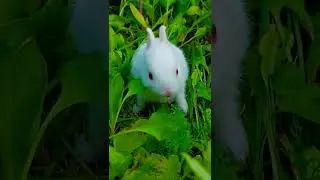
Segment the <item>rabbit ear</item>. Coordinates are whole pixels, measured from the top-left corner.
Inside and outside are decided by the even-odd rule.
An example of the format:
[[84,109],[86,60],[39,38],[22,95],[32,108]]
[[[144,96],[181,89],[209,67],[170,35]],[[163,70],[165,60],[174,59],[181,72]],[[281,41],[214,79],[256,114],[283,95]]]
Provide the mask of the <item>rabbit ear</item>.
[[155,38],[155,37],[151,29],[149,28],[146,29],[148,35],[147,46],[149,49],[150,47],[153,42]]
[[165,42],[163,41],[167,41],[166,28],[163,24],[159,29],[159,37],[160,41]]

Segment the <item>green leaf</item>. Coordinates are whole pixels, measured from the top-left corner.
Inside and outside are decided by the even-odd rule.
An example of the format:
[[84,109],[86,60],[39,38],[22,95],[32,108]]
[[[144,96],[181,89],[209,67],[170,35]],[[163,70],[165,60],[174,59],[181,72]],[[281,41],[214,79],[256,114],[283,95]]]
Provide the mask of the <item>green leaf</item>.
[[109,52],[115,51],[113,50],[115,49],[117,44],[116,39],[116,34],[111,26],[110,28],[109,26],[109,38],[110,36],[109,41]]
[[207,172],[207,171],[197,160],[193,159],[192,158],[192,157],[185,153],[182,153],[183,158],[184,157],[191,168],[191,169],[196,176],[201,180],[210,180],[211,178],[211,176],[209,172]]
[[211,88],[207,88],[203,83],[199,82],[197,88],[197,93],[199,97],[206,99],[206,100],[211,101]]
[[200,11],[200,8],[197,6],[191,6],[187,11],[187,15],[191,16],[195,15],[199,15]]
[[133,161],[133,157],[128,153],[119,152],[113,147],[109,146],[109,176],[111,180],[115,179],[118,175],[118,177],[122,177],[126,170],[132,162]]
[[176,7],[178,14],[183,15],[187,12],[188,8],[188,1],[177,1],[176,3]]
[[304,97],[313,99],[316,98],[320,98],[320,87],[316,85],[312,84],[307,84],[304,79],[304,74],[303,70],[299,68],[294,65],[287,64],[285,65],[281,65],[277,71],[273,76],[272,81],[273,87],[277,95],[289,95],[294,96],[297,94],[303,94]]
[[170,114],[165,111],[161,108],[160,110],[152,114],[148,121],[143,119],[139,120],[133,125],[131,129],[127,130],[125,130],[115,135],[114,137],[120,135],[124,133],[135,132],[144,132],[153,136],[159,140],[169,139],[175,136],[178,131],[179,133],[179,128],[182,129],[187,125],[183,113],[179,111],[174,114]]
[[130,81],[128,85],[128,94],[129,96],[137,94],[141,94],[144,90],[144,87],[142,83],[141,84],[141,80],[137,79],[134,79],[130,80]]
[[138,10],[131,2],[130,4],[130,8],[133,15],[138,22],[145,28],[147,28],[147,26],[148,26],[146,21],[145,20],[143,16]]
[[[109,26],[116,28],[118,28],[118,29],[123,27],[127,23],[127,19],[124,17],[113,14],[112,14],[110,15],[109,16]],[[110,35],[109,37],[111,37]]]
[[277,96],[277,104],[279,107],[280,111],[285,112],[290,112],[318,123],[320,122],[320,115],[318,112],[320,107],[318,102],[320,99],[320,86],[308,84],[304,82],[304,78],[303,71],[297,67],[293,65],[282,65],[273,76],[273,87]]
[[279,38],[274,25],[270,25],[269,28],[269,32],[268,30],[266,34],[264,34],[260,42],[259,47],[259,52],[262,57],[262,60],[260,68],[261,74],[266,84],[268,77],[273,74],[275,65],[277,60],[277,55],[279,43],[280,43]]
[[124,37],[120,34],[119,34],[116,36],[117,48],[120,49],[126,46],[126,43]]
[[147,135],[137,132],[131,132],[133,133],[122,134],[114,138],[114,146],[118,151],[130,153],[137,148],[144,144],[147,140]]
[[120,74],[117,74],[113,76],[109,82],[110,82],[109,97],[109,109],[110,117],[109,121],[110,127],[115,127],[115,124],[117,120],[117,115],[119,111],[123,97],[124,86],[124,82],[123,79]]
[[38,128],[40,121],[40,116],[42,112],[42,106],[47,84],[47,76],[46,63],[45,63],[34,39],[27,39],[16,51],[16,52],[7,58],[0,61],[0,81],[1,85],[0,92],[1,96],[0,111],[0,157],[2,164],[3,171],[0,174],[1,179],[24,179],[27,177],[22,177],[23,169],[25,165],[31,142],[31,138]]
[[204,37],[202,36],[206,35],[207,31],[207,29],[205,25],[204,27],[198,28],[196,32],[195,36],[199,38],[200,37]]
[[277,96],[277,104],[281,112],[287,112],[295,114],[312,121],[316,123],[320,123],[320,119],[319,108],[320,110],[319,100],[318,100],[307,98],[303,95],[305,94],[296,93],[294,94],[285,95],[285,94]]

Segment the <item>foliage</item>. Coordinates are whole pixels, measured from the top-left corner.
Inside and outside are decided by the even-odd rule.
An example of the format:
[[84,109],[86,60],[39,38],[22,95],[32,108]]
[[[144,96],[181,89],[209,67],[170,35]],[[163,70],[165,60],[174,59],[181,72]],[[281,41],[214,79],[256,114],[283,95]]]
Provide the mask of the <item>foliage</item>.
[[[211,26],[209,1],[173,1],[169,0],[153,1],[136,1],[122,0],[119,6],[110,6],[109,23],[109,74],[110,88],[109,95],[110,99],[109,103],[110,121],[109,119],[110,135],[110,166],[109,171],[112,179],[118,178],[125,179],[168,179],[193,178],[193,174],[183,157],[187,157],[188,161],[192,158],[183,153],[190,153],[192,148],[196,148],[198,153],[207,158],[207,154],[202,154],[201,147],[207,147],[208,137],[211,131],[211,112],[210,108],[211,94],[210,86],[211,80],[210,58],[211,54],[211,43],[208,37],[210,33]],[[190,110],[187,117],[174,104],[168,105],[148,89],[142,86],[140,80],[134,79],[130,76],[131,60],[134,52],[147,36],[145,28],[150,26],[157,36],[159,25],[165,25],[169,40],[184,50],[191,72],[187,82],[187,99]],[[151,107],[147,109],[146,115],[133,113],[133,107],[136,100],[134,96],[138,93],[143,93],[154,101]],[[120,163],[130,159],[130,163]]]
[[[26,4],[8,1],[2,2],[0,6],[1,17],[0,22],[0,81],[1,85],[0,122],[0,179],[11,180],[17,179],[22,180],[28,179],[32,176],[31,168],[37,164],[38,157],[43,155],[42,150],[49,151],[42,141],[43,137],[47,140],[51,139],[45,136],[54,121],[65,121],[64,128],[60,125],[58,133],[50,135],[59,140],[62,139],[66,129],[71,121],[71,116],[79,112],[72,111],[76,104],[85,103],[105,98],[107,90],[106,81],[106,75],[103,69],[104,60],[102,55],[96,54],[80,54],[75,51],[68,33],[67,27],[69,20],[69,6],[67,1],[57,0],[50,1],[30,1]],[[56,170],[57,165],[65,155],[55,155],[56,160],[49,162],[45,168],[45,176],[50,177]],[[61,144],[50,149],[54,150],[61,148]],[[48,155],[43,157],[53,158]],[[69,116],[64,112],[70,112]]]
[[[317,13],[310,16],[306,10],[305,1],[301,0],[288,1],[284,0],[276,0],[256,2],[248,0],[247,4],[255,9],[248,10],[259,14],[252,13],[251,16],[258,15],[257,21],[259,21],[258,31],[253,41],[252,46],[248,51],[244,65],[243,105],[245,108],[243,114],[249,139],[250,153],[247,166],[253,170],[252,175],[254,179],[317,179],[317,173],[313,173],[313,177],[309,172],[318,172],[317,167],[309,165],[315,161],[318,161],[317,157],[319,146],[315,141],[311,142],[306,139],[314,137],[315,130],[310,129],[310,126],[319,127],[319,122],[320,118],[318,110],[320,106],[318,101],[320,93],[318,85],[319,77],[317,76],[319,68],[318,66],[319,60],[316,50],[319,48],[318,43],[319,30],[318,26],[319,14]],[[265,172],[272,171],[272,178]],[[267,161],[272,163],[266,166]],[[289,163],[289,167],[283,164]],[[304,129],[305,133],[300,130]],[[264,152],[268,153],[267,157]]]

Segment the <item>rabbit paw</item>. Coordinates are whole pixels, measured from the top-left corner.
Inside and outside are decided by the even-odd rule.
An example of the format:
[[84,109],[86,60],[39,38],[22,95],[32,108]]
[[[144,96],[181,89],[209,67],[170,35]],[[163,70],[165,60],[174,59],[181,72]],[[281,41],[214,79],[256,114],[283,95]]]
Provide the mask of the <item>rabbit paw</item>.
[[182,109],[185,114],[187,114],[188,110],[188,106],[187,102],[183,93],[182,93],[178,95],[177,98],[177,102],[178,106]]

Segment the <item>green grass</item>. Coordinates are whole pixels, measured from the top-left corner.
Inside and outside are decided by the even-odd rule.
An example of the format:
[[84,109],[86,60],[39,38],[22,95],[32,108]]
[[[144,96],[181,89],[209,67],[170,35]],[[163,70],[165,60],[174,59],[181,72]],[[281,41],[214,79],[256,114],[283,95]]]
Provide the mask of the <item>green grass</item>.
[[[110,138],[109,151],[110,163],[109,172],[112,180],[118,177],[125,179],[153,179],[157,177],[161,179],[194,179],[195,174],[199,179],[208,179],[210,175],[211,155],[208,151],[211,131],[211,111],[210,107],[211,101],[211,43],[209,38],[211,31],[211,13],[209,1],[136,1],[122,0],[119,6],[109,6],[109,40],[110,44],[109,55],[109,73],[110,89],[109,94],[110,100],[109,105],[110,119],[109,123],[110,131]],[[134,52],[140,44],[144,42],[147,36],[146,27],[151,27],[157,37],[159,25],[166,25],[168,39],[183,50],[190,68],[190,74],[187,81],[187,98],[189,109],[189,114],[185,117],[175,104],[153,103],[144,115],[138,115],[134,113],[133,108],[136,100],[135,95],[141,91],[141,85],[130,78],[131,60]],[[192,155],[197,159],[190,159]]]

